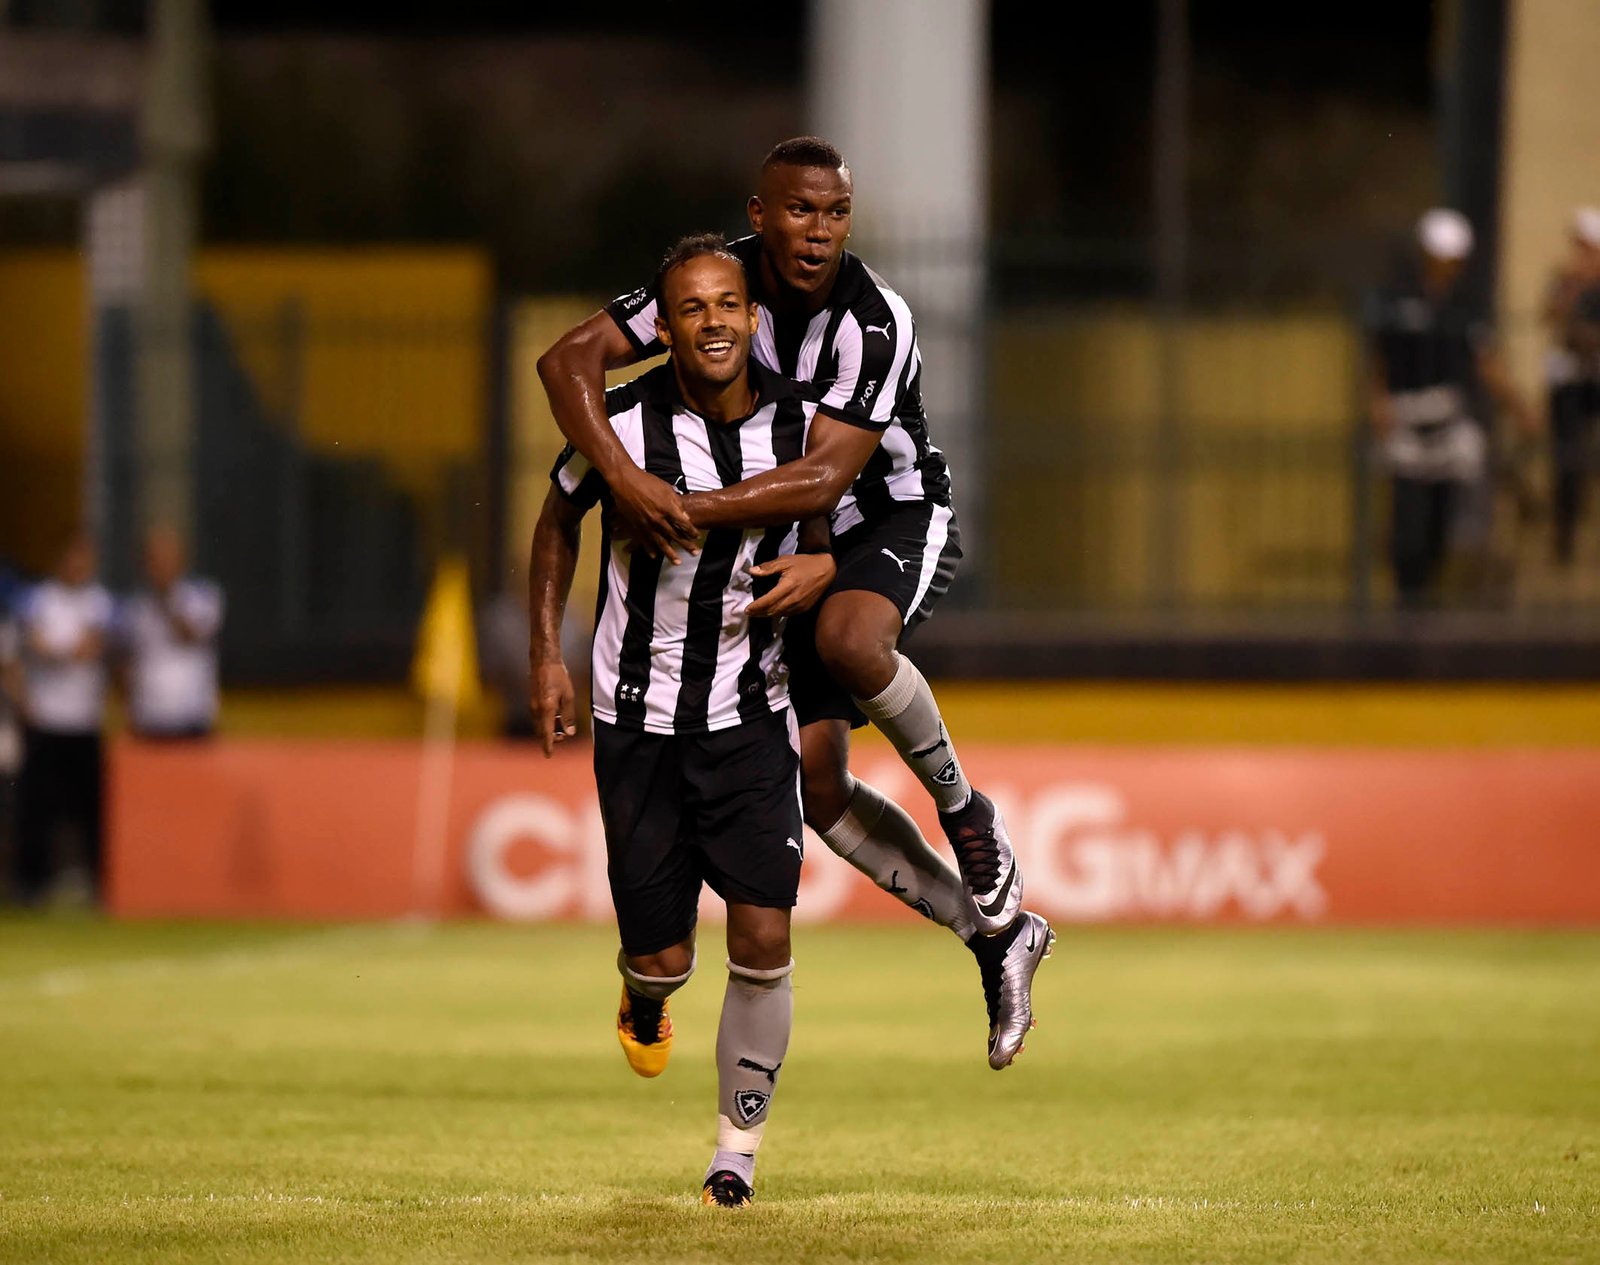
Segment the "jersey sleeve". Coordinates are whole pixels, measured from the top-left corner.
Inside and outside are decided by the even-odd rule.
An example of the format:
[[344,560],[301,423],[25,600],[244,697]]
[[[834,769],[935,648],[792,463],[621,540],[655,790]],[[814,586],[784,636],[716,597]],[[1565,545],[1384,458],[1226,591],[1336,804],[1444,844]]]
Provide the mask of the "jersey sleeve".
[[645,286],[615,299],[606,305],[606,311],[622,330],[641,359],[656,355],[664,350],[656,335],[655,326],[657,304],[652,286]]
[[889,426],[900,403],[901,385],[910,379],[905,367],[918,356],[913,319],[902,303],[878,317],[851,311],[842,318],[835,341],[837,364],[835,376],[819,403],[820,410],[848,423],[868,430],[881,431]]
[[24,609],[23,625],[28,641],[42,650],[46,657],[57,658],[70,654],[80,640],[83,630],[81,623],[50,589],[42,585],[34,589]]
[[588,460],[569,443],[561,452],[552,468],[550,478],[557,491],[568,501],[586,512],[597,503],[604,488],[604,481]]

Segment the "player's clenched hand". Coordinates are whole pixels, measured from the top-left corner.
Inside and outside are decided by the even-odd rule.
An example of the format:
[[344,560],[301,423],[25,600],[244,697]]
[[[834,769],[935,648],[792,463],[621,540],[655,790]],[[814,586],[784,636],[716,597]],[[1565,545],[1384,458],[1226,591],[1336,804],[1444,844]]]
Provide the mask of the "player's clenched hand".
[[677,492],[663,480],[637,469],[613,486],[614,504],[625,535],[652,556],[663,555],[675,566],[680,562],[676,547],[691,546],[696,542],[698,534]]
[[535,730],[547,757],[552,756],[555,743],[576,735],[574,693],[570,676],[562,661],[532,664],[530,704]]
[[758,578],[777,577],[777,582],[770,591],[752,603],[748,609],[748,615],[774,617],[792,615],[809,609],[820,599],[836,575],[836,566],[831,553],[786,555],[752,567],[749,573]]

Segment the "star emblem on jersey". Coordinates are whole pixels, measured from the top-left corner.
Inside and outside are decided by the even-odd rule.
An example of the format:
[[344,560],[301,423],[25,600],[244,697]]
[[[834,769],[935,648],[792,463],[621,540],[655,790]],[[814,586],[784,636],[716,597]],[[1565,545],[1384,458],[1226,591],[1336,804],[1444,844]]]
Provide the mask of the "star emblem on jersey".
[[757,1090],[742,1090],[735,1093],[734,1098],[735,1108],[743,1122],[748,1125],[766,1109],[770,1097],[767,1093]]
[[618,703],[639,703],[642,699],[643,687],[636,684],[619,684],[617,691]]

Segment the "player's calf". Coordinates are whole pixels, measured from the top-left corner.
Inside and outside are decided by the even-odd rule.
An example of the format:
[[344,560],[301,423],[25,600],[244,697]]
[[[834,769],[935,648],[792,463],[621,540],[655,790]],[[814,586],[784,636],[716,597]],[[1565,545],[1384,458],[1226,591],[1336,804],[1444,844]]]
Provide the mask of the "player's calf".
[[928,843],[909,814],[871,786],[845,773],[850,789],[845,810],[819,834],[835,853],[870,878],[874,883],[923,916],[955,933],[965,943],[975,935],[964,887],[958,873]]
[[717,1146],[703,1181],[703,1200],[707,1205],[740,1206],[751,1201],[755,1160],[789,1041],[793,1015],[792,960],[774,968],[751,968],[731,960],[717,1042],[719,1121]]
[[1011,925],[1021,908],[1023,883],[1002,818],[990,800],[973,790],[965,775],[927,681],[909,659],[897,654],[894,676],[886,688],[873,697],[857,700],[862,710],[886,736],[935,801],[967,892],[973,925],[981,935],[993,935]]

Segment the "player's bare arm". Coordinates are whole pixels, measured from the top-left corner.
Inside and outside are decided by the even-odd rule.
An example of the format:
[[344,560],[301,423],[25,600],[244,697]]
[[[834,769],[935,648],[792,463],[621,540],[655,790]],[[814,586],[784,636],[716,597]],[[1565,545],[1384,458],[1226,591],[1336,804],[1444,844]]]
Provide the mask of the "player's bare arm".
[[531,675],[530,704],[536,733],[547,757],[552,754],[555,744],[576,735],[573,683],[561,655],[561,629],[579,551],[583,510],[569,502],[553,489],[547,495],[533,537],[529,566],[530,660]]
[[605,373],[634,363],[639,357],[623,332],[606,312],[600,311],[569,331],[538,359],[537,368],[556,421],[563,435],[600,473],[610,487],[617,512],[630,536],[652,554],[660,553],[676,564],[678,558],[675,546],[692,543],[697,533],[681,505],[680,496],[667,484],[638,468],[608,423],[605,405]]
[[718,491],[694,493],[684,499],[684,506],[698,529],[716,526],[767,526],[802,520],[829,513],[863,468],[880,442],[881,434],[836,418],[819,409],[810,428],[803,457]]

